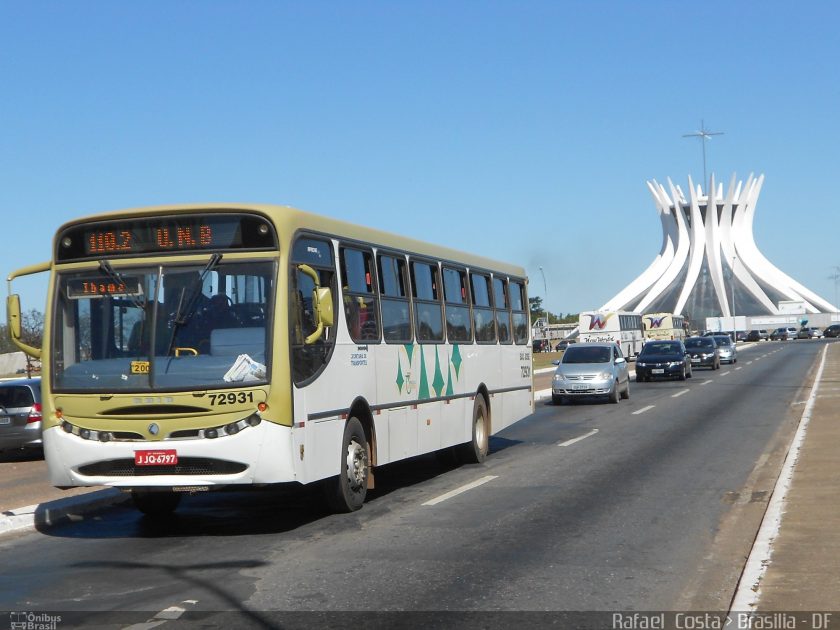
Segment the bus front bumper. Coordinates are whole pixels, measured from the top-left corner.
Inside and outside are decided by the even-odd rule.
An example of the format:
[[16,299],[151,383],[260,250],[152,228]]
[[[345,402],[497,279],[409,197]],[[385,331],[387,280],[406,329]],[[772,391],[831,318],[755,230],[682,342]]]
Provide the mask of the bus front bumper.
[[[195,487],[292,482],[300,480],[292,458],[294,438],[293,429],[265,421],[238,434],[209,439],[186,439],[155,441],[120,441],[102,442],[86,439],[55,426],[43,432],[44,451],[52,484],[59,487],[87,486],[136,487]],[[156,453],[165,464],[138,465],[137,452]],[[178,463],[171,464],[174,455]]]

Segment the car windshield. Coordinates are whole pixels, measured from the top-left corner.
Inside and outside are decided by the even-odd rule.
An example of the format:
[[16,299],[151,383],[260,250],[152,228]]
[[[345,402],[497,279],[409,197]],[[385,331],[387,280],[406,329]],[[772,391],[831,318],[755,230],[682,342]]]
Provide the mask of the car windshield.
[[681,354],[679,344],[669,343],[648,342],[644,346],[640,354],[641,358],[647,355],[673,355],[677,356]]
[[715,336],[714,339],[718,346],[727,346],[731,345],[731,339],[727,336]]
[[685,348],[715,348],[715,342],[710,338],[695,338],[693,339],[687,339],[685,342]]
[[585,344],[580,345],[576,344],[569,347],[563,355],[562,364],[569,364],[604,363],[609,363],[612,353],[611,348],[602,346],[589,346]]
[[273,304],[275,263],[255,261],[226,263],[214,258],[209,263],[175,266],[112,267],[106,263],[96,269],[64,273],[58,276],[52,362],[55,388],[60,391],[134,392],[190,390],[266,382],[270,356],[268,349],[270,320]]

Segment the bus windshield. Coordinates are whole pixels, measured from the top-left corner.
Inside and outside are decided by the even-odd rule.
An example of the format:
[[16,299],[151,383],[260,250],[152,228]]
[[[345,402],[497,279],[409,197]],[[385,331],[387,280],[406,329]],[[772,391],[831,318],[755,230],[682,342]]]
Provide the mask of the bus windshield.
[[273,262],[226,262],[215,256],[203,264],[124,267],[114,267],[104,260],[98,269],[60,273],[57,277],[56,316],[53,331],[52,371],[55,391],[93,391],[126,392],[172,391],[267,383],[270,358],[268,333],[273,306],[275,267]]

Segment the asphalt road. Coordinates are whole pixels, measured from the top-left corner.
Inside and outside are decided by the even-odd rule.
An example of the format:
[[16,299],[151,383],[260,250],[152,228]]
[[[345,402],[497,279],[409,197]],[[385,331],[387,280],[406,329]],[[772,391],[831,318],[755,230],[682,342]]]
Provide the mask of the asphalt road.
[[[802,392],[823,341],[762,343],[741,351],[738,364],[717,371],[697,370],[688,382],[631,383],[631,399],[617,404],[583,402],[561,406],[538,402],[535,413],[491,440],[491,454],[482,465],[454,466],[429,455],[377,470],[377,487],[362,510],[350,515],[327,515],[315,490],[282,489],[198,495],[186,498],[172,520],[155,522],[126,507],[112,508],[74,523],[0,538],[0,610],[101,611],[144,611],[139,617],[182,608],[211,626],[218,611],[240,611],[238,622],[272,626],[266,611],[496,611],[726,609],[802,407]],[[473,487],[446,499],[447,493],[474,483]]]

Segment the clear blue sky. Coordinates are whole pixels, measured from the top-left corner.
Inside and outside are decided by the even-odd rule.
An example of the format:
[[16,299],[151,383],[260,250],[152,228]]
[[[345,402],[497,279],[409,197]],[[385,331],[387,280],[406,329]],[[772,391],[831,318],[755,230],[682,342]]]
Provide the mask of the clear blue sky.
[[[20,2],[0,1],[0,209],[3,219],[0,273],[50,258],[52,233],[63,221],[96,212],[149,204],[228,201],[282,203],[521,264],[529,270],[532,296],[545,294],[539,267],[545,268],[548,310],[567,313],[599,307],[638,275],[657,255],[662,232],[645,180],[671,178],[686,190],[688,176],[702,180],[700,140],[681,137],[700,126],[726,133],[707,142],[708,170],[725,181],[763,172],[766,178],[755,216],[755,241],[770,261],[831,302],[835,300],[834,268],[840,264],[838,197],[840,110],[840,6],[833,2],[731,2],[394,1]],[[44,285],[17,281],[26,308],[45,308]]]

